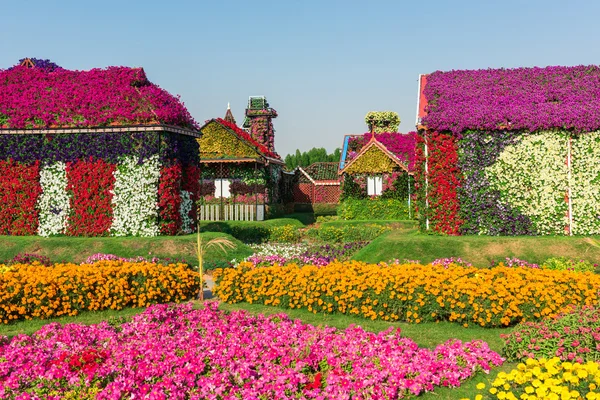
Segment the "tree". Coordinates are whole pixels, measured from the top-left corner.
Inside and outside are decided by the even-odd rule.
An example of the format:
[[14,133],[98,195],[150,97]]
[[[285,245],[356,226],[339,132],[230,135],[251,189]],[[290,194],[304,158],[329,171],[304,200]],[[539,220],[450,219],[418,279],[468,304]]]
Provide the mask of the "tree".
[[306,167],[316,162],[338,162],[340,158],[341,148],[336,148],[332,154],[329,154],[325,148],[313,148],[305,152],[301,152],[298,148],[295,153],[287,155],[284,160],[288,170],[292,170],[299,166]]

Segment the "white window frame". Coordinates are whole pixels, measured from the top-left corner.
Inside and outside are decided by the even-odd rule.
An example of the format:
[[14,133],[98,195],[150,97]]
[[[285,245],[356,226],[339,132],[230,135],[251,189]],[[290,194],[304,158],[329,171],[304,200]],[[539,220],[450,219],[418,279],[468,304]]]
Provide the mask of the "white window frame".
[[228,179],[215,179],[214,184],[215,182],[215,192],[214,196],[217,198],[230,198],[231,196],[230,187],[231,181]]
[[367,179],[367,194],[370,196],[380,196],[382,192],[383,183],[382,178],[382,176],[378,175],[374,175],[376,176],[368,176]]

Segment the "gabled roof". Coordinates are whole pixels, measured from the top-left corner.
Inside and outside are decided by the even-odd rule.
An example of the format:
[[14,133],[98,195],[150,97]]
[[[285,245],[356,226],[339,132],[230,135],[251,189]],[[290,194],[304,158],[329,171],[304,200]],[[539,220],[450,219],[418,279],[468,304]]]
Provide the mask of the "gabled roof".
[[[390,153],[411,171],[413,170],[414,166],[415,150],[416,132],[410,132],[406,134],[395,132],[381,133],[375,135],[377,141],[386,151]],[[343,170],[353,159],[357,158],[358,154],[363,153],[364,148],[373,140],[373,134],[369,132],[362,135],[346,135],[343,143],[339,169]]]
[[587,66],[563,67],[559,66],[505,69],[468,70],[444,72],[438,71],[421,77],[419,94],[418,115],[421,119],[420,123],[429,130],[448,131],[458,133],[468,130],[491,130],[504,129],[533,131],[559,129],[564,129],[579,132],[588,132],[600,129],[600,67],[595,65]]
[[322,182],[339,182],[338,169],[338,162],[317,162],[312,164],[307,167],[298,167],[298,169],[301,173],[305,175],[307,179],[313,183]]
[[[266,147],[260,144],[247,133],[236,125],[229,122],[221,118],[207,120],[203,126],[199,128],[202,133],[208,125],[216,123],[218,124],[227,130],[231,134],[257,153],[260,156],[271,162],[282,164],[280,157],[277,153],[269,151]],[[233,159],[237,155],[231,155]]]
[[142,68],[114,67],[84,71],[71,71],[59,67],[55,68],[43,67],[26,62],[6,70],[0,70],[0,129],[92,128],[110,126],[167,125],[193,129],[197,129],[198,125],[178,98],[150,82]]
[[340,175],[346,172],[351,169],[353,164],[354,164],[364,156],[369,153],[370,150],[378,149],[390,159],[394,163],[402,169],[412,174],[409,170],[407,162],[401,160],[393,153],[386,148],[382,143],[377,140],[377,135],[371,135],[371,136],[367,144],[363,146],[358,154],[346,163],[344,167],[339,172]]
[[227,109],[224,119],[224,120],[234,125],[237,125],[236,121],[231,111],[229,103]]

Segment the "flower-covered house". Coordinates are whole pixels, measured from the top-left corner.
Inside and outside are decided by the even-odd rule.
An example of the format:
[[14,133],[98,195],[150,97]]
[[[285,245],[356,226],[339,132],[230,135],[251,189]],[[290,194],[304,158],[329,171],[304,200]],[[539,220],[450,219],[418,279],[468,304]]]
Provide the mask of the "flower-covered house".
[[366,119],[371,128],[371,132],[360,135],[346,135],[344,139],[338,173],[342,178],[341,197],[342,203],[340,208],[342,215],[349,206],[343,203],[354,204],[363,211],[359,212],[348,212],[345,217],[351,219],[367,212],[373,212],[377,208],[381,210],[380,215],[370,215],[375,218],[400,219],[408,219],[412,218],[411,196],[413,189],[414,150],[416,133],[412,132],[407,134],[382,130],[397,130],[399,121],[393,126],[386,124],[377,124],[370,121],[371,112]]
[[339,202],[341,181],[338,171],[339,164],[336,162],[316,162],[307,167],[297,167],[295,171],[296,178],[293,189],[294,203],[310,205],[319,204],[336,204]]
[[200,218],[204,220],[264,220],[269,206],[281,202],[282,173],[284,164],[274,148],[274,130],[272,120],[278,114],[269,105],[264,97],[250,97],[243,129],[237,125],[229,107],[225,117],[209,120],[200,129],[202,137],[198,139],[201,148],[200,159],[202,172],[201,179],[201,189],[202,203],[200,207]]
[[47,60],[25,59],[12,68],[0,71],[0,199],[0,235],[69,235],[76,236],[133,235],[148,236],[192,232],[195,226],[195,208],[193,204],[199,193],[198,145],[196,140],[200,135],[196,123],[178,99],[149,81],[142,68],[114,67],[84,71],[67,70]]
[[573,67],[559,67],[471,70],[443,72],[439,71],[420,77],[417,115],[418,139],[416,167],[418,207],[422,228],[448,234],[524,235],[583,235],[600,234],[600,66],[577,66]]

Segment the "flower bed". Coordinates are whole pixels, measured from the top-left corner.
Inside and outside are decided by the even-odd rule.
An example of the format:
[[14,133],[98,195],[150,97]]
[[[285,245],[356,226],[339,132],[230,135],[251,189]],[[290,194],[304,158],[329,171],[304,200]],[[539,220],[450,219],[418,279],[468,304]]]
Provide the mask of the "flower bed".
[[479,341],[464,343],[452,340],[433,349],[419,348],[412,340],[401,337],[399,331],[389,330],[376,334],[354,326],[342,331],[332,328],[315,327],[291,320],[286,315],[252,316],[244,312],[225,313],[218,310],[215,303],[209,303],[205,309],[193,310],[191,304],[180,306],[154,306],[117,328],[105,323],[90,326],[49,324],[30,337],[22,335],[0,346],[0,398],[14,398],[27,392],[29,398],[82,398],[88,396],[100,399],[134,398],[175,399],[280,399],[302,398],[339,399],[362,398],[380,399],[403,398],[432,390],[440,386],[458,387],[464,379],[503,363],[501,357],[489,349],[486,343]]
[[275,263],[282,265],[290,263],[296,263],[309,264],[319,266],[324,266],[336,260],[341,261],[349,260],[352,255],[370,242],[352,242],[350,243],[331,245],[309,246],[305,244],[285,244],[281,243],[265,244],[259,245],[254,247],[255,253],[244,260],[249,262],[255,266],[269,266]]
[[503,352],[510,361],[522,361],[528,358],[548,358],[557,357],[564,361],[575,361],[581,363],[590,360],[596,361],[600,360],[600,313],[597,307],[587,306],[580,308],[573,308],[552,318],[548,318],[538,322],[525,322],[515,327],[514,331],[507,335],[501,335],[505,341]]
[[490,269],[480,269],[472,267],[410,264],[399,265],[373,264],[350,261],[346,262],[335,262],[323,267],[290,265],[255,268],[250,263],[241,263],[237,269],[215,270],[216,287],[215,292],[221,300],[232,303],[242,302],[257,303],[289,308],[305,308],[313,312],[354,314],[373,319],[394,320],[417,322],[446,320],[464,324],[476,324],[488,327],[508,326],[525,320],[537,320],[557,313],[570,304],[591,304],[597,300],[600,287],[600,276],[592,273],[576,273],[541,269],[498,267]]
[[508,373],[500,372],[494,380],[490,388],[486,388],[485,384],[480,383],[477,388],[484,393],[477,394],[476,399],[571,399],[600,399],[600,391],[597,386],[600,381],[600,369],[598,363],[590,361],[584,364],[567,362],[561,362],[559,358],[545,359],[527,359],[525,363],[520,364],[514,369]]
[[[163,265],[146,262],[101,261],[94,264],[55,264],[49,268],[38,263],[28,264],[13,264],[11,270],[0,274],[0,323],[8,323],[16,320],[36,318],[47,318],[65,315],[75,315],[84,310],[121,309],[128,307],[142,307],[153,303],[170,302],[181,302],[194,296],[199,290],[199,275],[184,264]],[[1,264],[0,271],[5,267]]]

